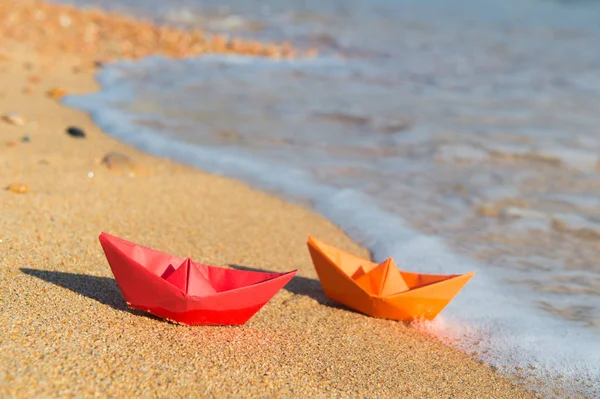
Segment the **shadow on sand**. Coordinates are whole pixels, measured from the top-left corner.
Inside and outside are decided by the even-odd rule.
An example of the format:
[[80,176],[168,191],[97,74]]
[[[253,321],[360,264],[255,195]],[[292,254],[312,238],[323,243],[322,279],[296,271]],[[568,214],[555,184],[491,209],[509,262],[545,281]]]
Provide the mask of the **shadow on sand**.
[[[295,294],[307,296],[315,300],[319,303],[326,306],[348,310],[346,307],[327,298],[323,290],[319,280],[298,276],[296,275],[283,289]],[[233,264],[228,265],[234,269],[241,270],[263,272],[272,272],[272,271],[244,266]]]
[[60,287],[65,288],[121,311],[132,313],[136,315],[149,315],[145,312],[128,308],[115,280],[109,277],[96,276],[74,273],[41,270],[37,269],[21,268],[20,270],[25,274],[32,276],[51,283]]
[[[131,313],[138,315],[145,315],[152,318],[157,318],[147,313],[139,310],[128,308],[116,282],[113,278],[75,273],[42,270],[27,268],[20,268],[21,271],[26,274],[51,283],[57,286],[68,289],[79,294],[87,297],[118,310]],[[295,294],[307,296],[326,306],[348,310],[346,307],[328,299],[325,294],[318,280],[299,276],[295,276],[283,289]],[[228,265],[234,269],[241,270],[263,272],[271,272],[266,270],[233,264]]]

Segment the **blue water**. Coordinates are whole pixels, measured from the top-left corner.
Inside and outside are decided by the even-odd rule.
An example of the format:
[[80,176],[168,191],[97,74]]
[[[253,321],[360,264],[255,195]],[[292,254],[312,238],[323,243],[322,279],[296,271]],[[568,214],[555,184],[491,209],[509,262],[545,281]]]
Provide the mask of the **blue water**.
[[555,385],[570,392],[600,395],[600,175],[600,2],[507,1],[301,1],[168,1],[153,9],[144,1],[113,0],[101,3],[105,7],[184,27],[199,27],[265,39],[288,40],[300,47],[318,46],[321,55],[315,59],[277,62],[251,58],[214,56],[176,61],[156,57],[109,65],[98,76],[103,88],[98,94],[66,97],[65,104],[88,111],[109,134],[151,153],[172,158],[212,172],[230,176],[307,204],[342,227],[351,237],[370,248],[377,261],[392,255],[403,269],[427,272],[458,273],[476,270],[478,274],[444,312],[433,323],[415,323],[415,327],[459,347],[548,394]]

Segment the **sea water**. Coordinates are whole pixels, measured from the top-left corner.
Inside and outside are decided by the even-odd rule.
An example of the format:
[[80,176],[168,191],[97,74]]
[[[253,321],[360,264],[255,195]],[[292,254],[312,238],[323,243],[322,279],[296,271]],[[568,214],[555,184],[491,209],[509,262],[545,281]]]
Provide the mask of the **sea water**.
[[[95,94],[66,97],[65,104],[87,111],[110,135],[153,154],[169,157],[207,171],[237,178],[292,200],[304,202],[342,227],[353,239],[369,248],[377,261],[392,255],[402,269],[431,273],[478,272],[461,293],[435,321],[414,326],[460,348],[548,395],[557,387],[571,394],[600,395],[600,74],[600,3],[541,0],[501,1],[492,0],[426,1],[357,0],[301,1],[182,0],[157,3],[131,0],[102,1],[101,6],[181,27],[197,27],[267,40],[288,40],[300,48],[317,47],[321,54],[312,60],[274,61],[238,56],[208,56],[175,61],[156,57],[110,64],[97,75],[103,89]],[[100,5],[90,0],[79,0],[78,5]]]

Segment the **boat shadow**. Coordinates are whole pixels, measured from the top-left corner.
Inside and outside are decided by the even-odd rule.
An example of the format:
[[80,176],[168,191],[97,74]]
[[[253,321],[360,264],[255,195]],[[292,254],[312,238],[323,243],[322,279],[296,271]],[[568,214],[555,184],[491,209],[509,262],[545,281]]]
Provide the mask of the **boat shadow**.
[[136,315],[149,317],[153,319],[157,319],[156,317],[143,311],[129,308],[126,303],[121,293],[115,280],[109,277],[97,276],[75,273],[53,271],[25,268],[20,268],[21,272],[48,282],[60,287],[65,288],[79,294],[121,311],[131,313]]
[[[144,311],[129,308],[126,303],[115,280],[110,277],[96,276],[83,274],[26,268],[19,268],[22,273],[32,276],[69,290],[94,300],[111,307],[117,310],[154,319],[160,319]],[[353,310],[331,300],[326,297],[319,280],[299,276],[295,276],[283,289],[295,294],[307,296],[315,300],[320,304],[330,307],[353,311]],[[272,271],[233,264],[229,265],[232,269],[260,272],[272,272]]]
[[[315,300],[320,304],[339,309],[352,310],[326,297],[319,280],[304,277],[296,275],[290,281],[283,289],[295,294],[307,296]],[[231,268],[239,270],[273,273],[273,270],[267,270],[234,264],[228,264]]]

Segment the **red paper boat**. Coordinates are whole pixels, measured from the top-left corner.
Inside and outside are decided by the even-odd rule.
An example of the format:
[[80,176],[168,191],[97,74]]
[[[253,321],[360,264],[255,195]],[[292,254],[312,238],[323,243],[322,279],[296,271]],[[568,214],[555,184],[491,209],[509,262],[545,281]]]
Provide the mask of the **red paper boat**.
[[229,269],[201,264],[138,245],[102,232],[99,238],[109,264],[119,287],[129,307],[146,311],[162,318],[178,323],[189,325],[240,325],[245,323],[294,277],[297,270],[284,273],[269,273]]

